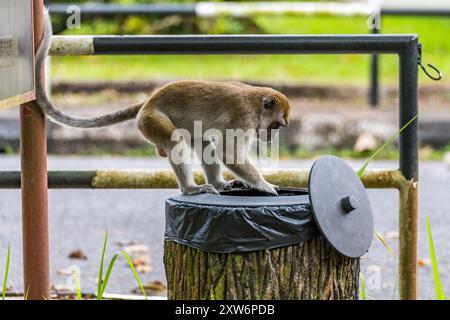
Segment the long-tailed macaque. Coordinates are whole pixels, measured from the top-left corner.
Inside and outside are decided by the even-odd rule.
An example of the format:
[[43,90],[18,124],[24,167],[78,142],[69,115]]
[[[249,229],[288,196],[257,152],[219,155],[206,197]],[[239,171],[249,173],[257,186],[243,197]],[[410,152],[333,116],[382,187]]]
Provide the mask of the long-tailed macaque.
[[[52,32],[50,17],[46,11],[44,37],[36,55],[36,79],[37,103],[48,118],[54,122],[71,127],[84,128],[99,128],[136,118],[139,129],[147,140],[154,144],[159,155],[167,157],[176,175],[179,186],[183,194],[218,193],[217,189],[222,188],[227,189],[234,186],[243,186],[250,187],[269,194],[277,195],[277,187],[268,183],[248,159],[246,150],[252,139],[246,136],[244,145],[234,144],[230,148],[224,140],[220,150],[214,150],[217,158],[241,180],[225,181],[222,176],[220,162],[208,163],[201,161],[207,183],[199,186],[195,183],[190,165],[186,163],[180,163],[174,159],[173,151],[179,142],[173,140],[173,135],[177,129],[185,129],[194,138],[194,122],[201,122],[203,130],[214,129],[222,133],[225,139],[227,129],[255,130],[257,138],[264,141],[270,140],[275,130],[282,126],[287,126],[290,107],[288,100],[283,94],[270,88],[250,86],[239,82],[187,81],[178,81],[167,84],[155,92],[144,102],[129,106],[117,112],[97,117],[87,118],[68,115],[55,108],[45,93],[42,80],[44,62],[50,48]],[[202,150],[217,148],[215,141],[202,141],[200,150],[195,150],[201,160]],[[225,157],[231,153],[234,160],[245,159],[231,163],[225,162]],[[184,141],[191,146],[195,141]]]

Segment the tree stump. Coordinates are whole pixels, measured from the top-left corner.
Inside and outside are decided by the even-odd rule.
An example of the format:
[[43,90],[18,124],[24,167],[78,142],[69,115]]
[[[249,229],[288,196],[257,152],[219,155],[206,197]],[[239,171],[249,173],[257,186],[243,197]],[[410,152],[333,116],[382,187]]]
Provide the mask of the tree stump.
[[330,299],[358,299],[360,263],[359,259],[347,258],[334,251],[321,236],[311,240],[302,242],[298,244],[274,249],[240,253],[210,253],[191,248],[172,241],[165,241],[164,259],[168,288],[168,299],[206,300],[263,299],[271,300],[282,299],[303,299],[307,300]]

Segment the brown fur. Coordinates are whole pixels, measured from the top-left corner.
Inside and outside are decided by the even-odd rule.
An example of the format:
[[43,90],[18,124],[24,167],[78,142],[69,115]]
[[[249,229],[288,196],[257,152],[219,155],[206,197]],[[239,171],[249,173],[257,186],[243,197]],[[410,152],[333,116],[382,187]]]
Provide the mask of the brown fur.
[[[153,94],[143,105],[137,116],[139,128],[145,137],[156,146],[158,154],[162,156],[168,156],[176,143],[171,140],[172,134],[176,128],[186,129],[193,135],[194,121],[202,121],[203,130],[214,128],[224,133],[226,129],[266,129],[274,123],[279,123],[282,127],[288,124],[289,111],[290,107],[287,98],[282,94],[270,88],[252,86],[238,82],[188,81],[178,81],[167,84]],[[268,184],[249,162],[242,165],[226,165],[250,186],[269,193],[276,193],[272,186]],[[179,184],[183,192],[189,194],[204,192],[216,192],[208,186],[196,186],[193,180],[189,165],[175,165],[171,162],[174,169],[177,174]],[[209,183],[216,187],[225,187],[218,166],[203,166]],[[265,99],[276,104],[270,108],[264,108],[263,103]],[[237,154],[245,151],[241,150],[225,150]]]

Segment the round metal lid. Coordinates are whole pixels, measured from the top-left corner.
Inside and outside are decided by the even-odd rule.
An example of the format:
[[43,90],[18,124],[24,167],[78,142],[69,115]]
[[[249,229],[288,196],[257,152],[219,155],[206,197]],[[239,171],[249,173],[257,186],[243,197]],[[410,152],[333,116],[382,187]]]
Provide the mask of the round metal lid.
[[309,193],[310,203],[314,218],[322,234],[332,247],[343,255],[353,258],[360,257],[368,251],[373,237],[374,227],[372,210],[367,193],[361,181],[352,168],[344,161],[334,156],[324,156],[315,161],[311,169],[309,177]]

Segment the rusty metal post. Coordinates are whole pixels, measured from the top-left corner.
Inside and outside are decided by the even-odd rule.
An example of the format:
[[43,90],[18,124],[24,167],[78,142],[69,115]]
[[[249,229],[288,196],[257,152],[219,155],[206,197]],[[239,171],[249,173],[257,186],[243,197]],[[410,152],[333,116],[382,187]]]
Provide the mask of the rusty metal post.
[[[417,299],[418,288],[417,275],[418,210],[418,118],[399,136],[400,158],[400,170],[409,184],[404,188],[400,190],[399,240],[399,295],[400,299],[405,300]],[[416,38],[403,48],[399,54],[400,70],[400,89],[399,93],[400,109],[400,120],[399,127],[402,127],[414,117],[418,115],[418,40]]]
[[[21,105],[20,110],[21,171],[22,191],[23,256],[24,284],[24,290],[28,299],[37,300],[48,298],[50,288],[49,271],[48,214],[47,167],[47,151],[45,117],[33,100],[32,102]],[[43,35],[43,0],[33,0],[34,22],[34,44],[37,49]]]
[[400,200],[399,207],[400,211],[399,218],[399,233],[400,237],[399,246],[399,298],[403,300],[410,300],[417,299],[418,294],[417,271],[417,260],[418,214],[418,182],[411,180],[405,182],[403,186],[399,189]]

